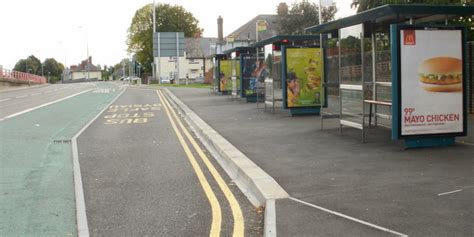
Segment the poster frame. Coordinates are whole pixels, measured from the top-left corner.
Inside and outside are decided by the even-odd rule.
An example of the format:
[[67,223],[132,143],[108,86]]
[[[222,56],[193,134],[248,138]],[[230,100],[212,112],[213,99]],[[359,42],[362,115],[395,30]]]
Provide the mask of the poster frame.
[[[283,109],[308,109],[321,108],[321,105],[326,108],[327,104],[327,92],[324,87],[326,81],[325,74],[325,65],[324,52],[325,52],[324,48],[320,48],[319,46],[296,46],[282,45],[281,48],[282,55],[281,56],[281,78],[282,82],[283,100]],[[322,54],[321,63],[323,64],[322,69],[321,85],[323,96],[324,101],[318,105],[310,106],[304,106],[288,107],[288,103],[287,84],[286,85],[287,77],[287,48],[312,48],[321,49],[321,56]]]
[[[467,74],[466,51],[466,27],[459,25],[444,25],[422,24],[418,25],[400,24],[401,25],[392,24],[391,26],[392,70],[392,137],[394,139],[410,139],[425,138],[444,137],[467,136],[467,82],[466,78]],[[445,133],[433,133],[402,135],[402,109],[401,103],[402,99],[401,96],[402,92],[401,69],[401,42],[400,38],[402,30],[456,30],[461,32],[461,42],[463,68],[462,73],[463,80],[462,83],[462,104],[462,112],[463,116],[462,125],[463,128],[461,132]]]

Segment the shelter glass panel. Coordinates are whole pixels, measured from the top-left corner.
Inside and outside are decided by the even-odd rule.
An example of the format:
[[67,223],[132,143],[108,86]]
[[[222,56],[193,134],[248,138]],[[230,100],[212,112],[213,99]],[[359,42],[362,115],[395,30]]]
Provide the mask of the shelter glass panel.
[[362,85],[362,67],[361,46],[362,40],[361,36],[363,32],[362,29],[363,29],[362,25],[357,25],[341,29],[340,30],[340,74],[341,84]]
[[241,77],[240,62],[240,57],[236,57],[234,54],[231,61],[231,65],[232,85],[232,95],[234,96],[238,96],[240,93],[240,81]]
[[362,98],[362,91],[360,90],[353,90],[341,89],[341,98],[342,108],[341,119],[344,120],[359,124],[362,124],[363,105]]
[[349,27],[340,29],[339,36],[339,63],[340,67],[339,71],[340,85],[340,112],[341,124],[362,129],[363,119],[363,101],[364,97],[363,86],[364,78],[370,75],[365,75],[363,67],[368,64],[371,66],[371,61],[369,63],[364,63],[365,55],[373,56],[362,49],[366,40],[362,38],[363,34],[363,25],[357,25]]

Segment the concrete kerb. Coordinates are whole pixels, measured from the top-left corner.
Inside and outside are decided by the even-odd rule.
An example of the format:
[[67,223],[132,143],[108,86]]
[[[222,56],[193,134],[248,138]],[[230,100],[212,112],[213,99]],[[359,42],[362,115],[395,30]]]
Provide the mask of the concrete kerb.
[[276,236],[276,229],[275,200],[280,199],[289,198],[288,193],[269,175],[259,167],[244,154],[213,129],[165,87],[165,91],[171,100],[172,104],[178,111],[191,128],[201,140],[211,154],[215,157],[218,162],[253,205],[257,207],[263,205],[265,206],[264,236]]

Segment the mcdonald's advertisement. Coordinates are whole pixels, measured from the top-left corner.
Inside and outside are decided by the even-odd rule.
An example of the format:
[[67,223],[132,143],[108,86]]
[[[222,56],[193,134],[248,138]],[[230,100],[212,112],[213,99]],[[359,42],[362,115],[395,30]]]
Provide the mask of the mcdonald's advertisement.
[[219,76],[219,92],[226,92],[231,91],[232,86],[231,77],[232,76],[231,73],[231,61],[227,60],[221,60],[219,65],[220,69]]
[[324,94],[323,96],[324,91],[322,88],[322,83],[323,77],[322,70],[323,66],[322,63],[321,50],[318,48],[287,48],[286,53],[286,86],[287,96],[286,100],[288,108],[297,107],[319,107],[323,102]]
[[460,133],[464,132],[463,74],[462,31],[458,29],[433,29],[429,30],[421,29],[405,29],[400,31],[400,87],[401,93],[400,120],[401,136]]

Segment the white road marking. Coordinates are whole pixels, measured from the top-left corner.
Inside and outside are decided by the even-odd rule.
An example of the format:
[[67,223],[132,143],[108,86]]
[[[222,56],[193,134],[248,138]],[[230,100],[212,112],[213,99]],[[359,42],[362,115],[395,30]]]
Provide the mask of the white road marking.
[[34,94],[30,94],[30,96],[40,95],[42,93],[32,93]]
[[77,143],[77,139],[82,133],[85,130],[107,109],[120,97],[125,90],[124,90],[114,99],[100,112],[73,137],[71,141],[72,141],[73,168],[74,172],[74,184],[75,194],[76,208],[77,228],[79,237],[89,237],[89,231],[86,212],[86,208],[84,194],[83,186],[80,167]]
[[362,220],[334,211],[315,205],[292,197],[288,198],[299,203],[300,203],[320,210],[340,217],[359,223],[379,230],[385,232],[393,234],[399,236],[404,237],[408,237],[408,235],[391,230],[371,223]]
[[12,114],[1,119],[0,120],[1,121],[18,116],[25,113],[41,108],[58,102],[68,99],[81,94],[91,91],[93,89],[89,89],[72,95],[67,97],[66,97],[53,101],[25,110],[14,114]]
[[463,189],[460,189],[456,190],[448,192],[438,194],[438,196],[442,196],[445,195],[459,192],[463,191]]
[[11,98],[8,98],[0,100],[0,102],[11,100]]
[[28,96],[29,95],[23,95],[19,96],[14,97],[16,98],[24,98]]

